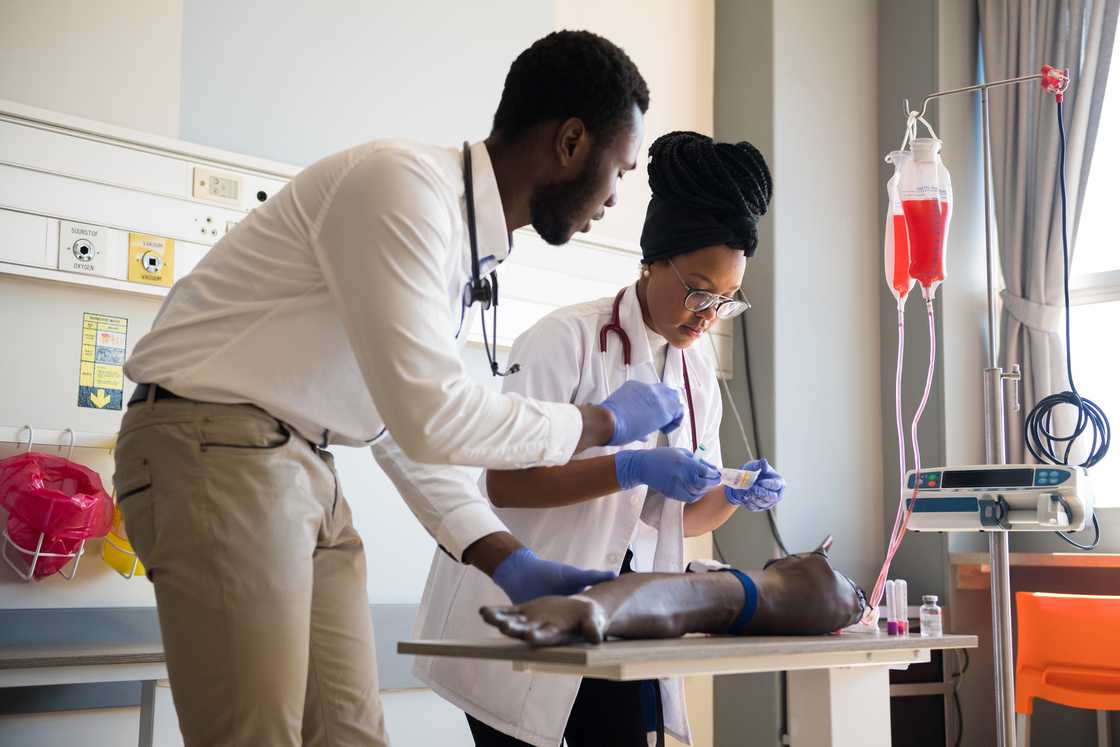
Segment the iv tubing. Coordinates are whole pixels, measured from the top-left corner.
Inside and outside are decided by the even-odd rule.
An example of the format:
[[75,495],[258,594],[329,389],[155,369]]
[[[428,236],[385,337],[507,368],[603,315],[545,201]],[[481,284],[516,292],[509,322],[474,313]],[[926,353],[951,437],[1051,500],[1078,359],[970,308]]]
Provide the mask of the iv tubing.
[[[885,582],[891,563],[903,540],[908,522],[918,496],[921,462],[917,429],[931,393],[936,357],[936,332],[932,299],[926,299],[926,305],[929,328],[930,350],[926,381],[923,396],[911,424],[911,441],[914,454],[915,472],[915,483],[908,507],[901,491],[905,489],[905,479],[904,454],[902,459],[900,501],[893,530],[885,559],[876,582],[869,604],[869,610],[876,610],[883,595]],[[901,372],[903,329],[900,323],[899,367],[896,376],[896,415],[901,437]],[[902,317],[900,308],[900,322]]]

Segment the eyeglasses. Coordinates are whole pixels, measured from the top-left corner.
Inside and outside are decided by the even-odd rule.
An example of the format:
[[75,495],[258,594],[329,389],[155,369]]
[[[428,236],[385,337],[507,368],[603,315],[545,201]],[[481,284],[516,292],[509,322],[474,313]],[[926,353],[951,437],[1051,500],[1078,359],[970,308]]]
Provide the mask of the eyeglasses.
[[684,307],[691,312],[699,314],[715,306],[716,316],[721,319],[728,319],[736,317],[751,308],[749,301],[732,298],[713,293],[709,291],[694,288],[688,285],[673,264],[672,259],[667,259],[669,264],[685,289]]

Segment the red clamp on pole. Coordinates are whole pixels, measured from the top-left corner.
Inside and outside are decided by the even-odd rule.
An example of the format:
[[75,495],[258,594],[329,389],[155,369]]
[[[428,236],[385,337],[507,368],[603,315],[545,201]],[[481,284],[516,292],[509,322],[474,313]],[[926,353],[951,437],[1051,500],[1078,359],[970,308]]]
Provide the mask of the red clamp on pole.
[[1056,101],[1062,103],[1064,96],[1064,92],[1070,83],[1069,68],[1058,68],[1048,65],[1042,65],[1041,72],[1042,77],[1040,83],[1044,90],[1055,95]]

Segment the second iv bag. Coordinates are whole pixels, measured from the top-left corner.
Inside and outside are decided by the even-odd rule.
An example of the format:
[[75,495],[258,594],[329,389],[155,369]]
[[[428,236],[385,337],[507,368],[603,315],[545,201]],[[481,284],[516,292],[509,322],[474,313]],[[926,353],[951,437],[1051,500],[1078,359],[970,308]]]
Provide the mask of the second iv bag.
[[912,157],[910,151],[893,151],[886,159],[894,165],[894,173],[887,183],[888,202],[884,232],[884,265],[886,282],[897,302],[901,305],[914,285],[914,280],[910,275],[910,254],[906,223],[898,188],[902,165]]
[[924,298],[931,299],[946,275],[946,248],[952,209],[952,189],[949,175],[940,158],[941,141],[935,138],[916,138],[911,141],[912,157],[902,163],[899,173],[899,194],[906,223],[910,254],[910,275],[922,286]]

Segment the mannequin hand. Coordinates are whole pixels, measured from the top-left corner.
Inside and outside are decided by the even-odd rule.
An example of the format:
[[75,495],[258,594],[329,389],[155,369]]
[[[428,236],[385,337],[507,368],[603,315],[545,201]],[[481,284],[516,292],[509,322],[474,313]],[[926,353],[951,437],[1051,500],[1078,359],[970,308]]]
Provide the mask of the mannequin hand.
[[565,597],[541,597],[528,603],[509,607],[488,606],[480,608],[480,613],[487,623],[498,628],[506,635],[524,640],[533,646],[561,645],[582,640],[594,644],[600,643],[606,638],[607,620],[606,612],[595,601],[583,596]]

